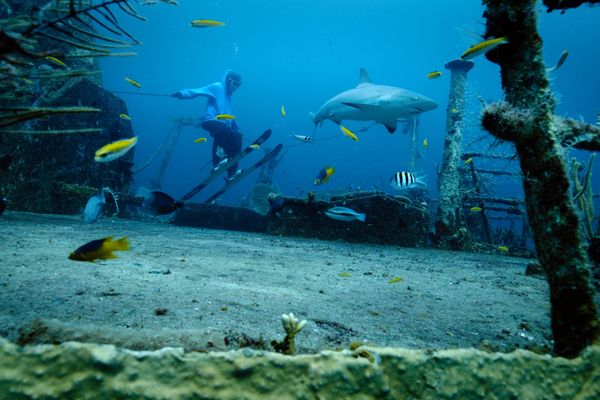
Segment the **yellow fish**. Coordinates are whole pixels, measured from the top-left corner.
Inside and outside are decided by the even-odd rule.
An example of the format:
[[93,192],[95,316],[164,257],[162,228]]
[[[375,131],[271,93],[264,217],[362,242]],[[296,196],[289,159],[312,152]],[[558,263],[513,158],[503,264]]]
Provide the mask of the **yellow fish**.
[[222,26],[226,24],[220,21],[204,19],[200,19],[202,20],[194,20],[190,22],[191,27],[202,28]]
[[143,86],[134,80],[127,77],[125,77],[124,80],[126,81],[137,88],[141,88]]
[[470,210],[472,212],[481,212],[482,210],[482,208],[477,206],[473,206],[475,207],[471,207]]
[[470,60],[495,48],[503,44],[508,43],[507,37],[502,37],[498,38],[494,38],[487,40],[483,41],[472,46],[461,55],[461,60]]
[[389,280],[388,279],[388,283],[395,283],[400,282],[404,279],[401,277],[395,277],[393,278]]
[[120,114],[119,117],[125,120],[131,120],[131,117],[126,114]]
[[502,245],[497,247],[497,250],[503,252],[508,252],[509,250],[510,249],[506,246],[502,246]]
[[442,73],[443,72],[438,71],[434,71],[429,73],[425,76],[429,79],[435,79],[441,77]]
[[317,177],[314,181],[314,185],[319,185],[328,182],[330,178],[333,174],[335,172],[335,168],[333,167],[328,166],[328,167],[323,168],[319,173]]
[[68,258],[72,260],[81,261],[87,261],[92,262],[98,259],[107,259],[118,258],[111,252],[116,251],[126,251],[130,250],[130,244],[127,237],[123,237],[117,240],[113,240],[113,236],[105,238],[91,241],[81,246],[72,252],[70,254]]
[[109,162],[114,160],[126,154],[137,142],[137,137],[131,137],[133,138],[119,140],[106,145],[97,150],[95,154],[94,160],[97,162]]
[[340,125],[340,129],[341,129],[343,133],[355,141],[358,141],[358,137],[351,131],[347,128],[342,125]]
[[219,114],[215,116],[215,119],[220,120],[233,120],[237,118],[233,115],[227,114]]
[[35,82],[33,80],[23,77],[23,79],[22,77],[23,81],[29,85],[33,85]]
[[62,61],[57,58],[51,56],[47,56],[46,59],[51,62],[62,67],[66,67],[67,65]]
[[194,143],[203,143],[207,141],[208,140],[204,137],[201,137],[199,138],[195,140],[194,139]]
[[466,160],[464,162],[465,165],[470,164],[472,162],[472,158],[471,157]]
[[337,275],[340,277],[351,277],[352,275],[350,273],[346,272],[342,272]]
[[253,144],[249,145],[249,147],[255,150],[256,150],[260,149],[260,145],[256,144]]
[[281,115],[282,117],[286,117],[287,114],[286,113],[285,107],[282,104],[281,109]]
[[426,148],[428,148],[428,140],[426,137],[423,142],[423,146]]

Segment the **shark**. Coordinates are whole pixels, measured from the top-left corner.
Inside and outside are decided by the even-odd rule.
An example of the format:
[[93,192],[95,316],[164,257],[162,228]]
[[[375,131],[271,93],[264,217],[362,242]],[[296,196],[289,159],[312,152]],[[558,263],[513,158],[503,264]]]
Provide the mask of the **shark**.
[[435,109],[439,105],[433,100],[420,94],[398,87],[374,84],[371,80],[366,69],[360,68],[359,84],[354,88],[338,94],[324,103],[316,113],[309,113],[315,125],[321,125],[327,118],[339,125],[344,120],[371,121],[383,124],[390,133],[395,133],[399,119],[401,120],[415,117],[422,113]]

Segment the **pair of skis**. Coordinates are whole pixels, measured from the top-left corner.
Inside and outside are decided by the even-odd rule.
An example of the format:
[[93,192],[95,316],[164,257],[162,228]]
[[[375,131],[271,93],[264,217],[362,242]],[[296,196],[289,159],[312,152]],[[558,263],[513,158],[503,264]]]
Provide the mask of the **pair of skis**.
[[[180,199],[186,201],[191,199],[223,173],[237,163],[243,158],[257,149],[273,134],[270,128],[261,135],[250,145],[244,149],[238,154],[223,160],[217,165],[205,179]],[[210,203],[217,199],[234,186],[245,177],[250,174],[276,156],[283,148],[283,144],[278,144],[275,148],[270,151],[261,159],[249,167],[241,170],[229,179],[221,189],[207,199],[204,203]]]

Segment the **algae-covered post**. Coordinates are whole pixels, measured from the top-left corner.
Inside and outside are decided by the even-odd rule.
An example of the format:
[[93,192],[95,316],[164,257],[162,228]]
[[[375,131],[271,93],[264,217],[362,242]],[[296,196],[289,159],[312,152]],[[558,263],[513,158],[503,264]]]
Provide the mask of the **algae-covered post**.
[[[500,65],[502,81],[506,101],[490,105],[483,111],[482,126],[498,138],[514,142],[524,177],[524,188],[527,210],[539,260],[545,271],[550,288],[552,329],[555,342],[555,354],[572,358],[600,338],[600,326],[590,284],[590,264],[582,241],[579,218],[569,188],[570,183],[566,164],[564,143],[577,147],[577,141],[584,141],[589,148],[600,148],[597,135],[574,121],[569,122],[574,128],[568,131],[564,130],[564,123],[554,116],[556,102],[550,88],[542,55],[542,41],[537,30],[536,0],[526,0],[507,2],[500,0],[484,0],[486,24],[486,38],[507,36],[509,43],[485,54],[489,60]],[[576,137],[572,140],[564,141],[568,137]]]
[[463,225],[461,207],[461,197],[459,189],[460,174],[459,169],[461,158],[461,150],[463,125],[464,99],[468,71],[474,67],[473,61],[452,60],[444,66],[451,71],[451,84],[447,112],[446,132],[443,157],[439,175],[439,199],[436,224],[435,240],[437,247],[453,249],[463,249],[467,247],[469,240],[467,231]]
[[410,141],[410,158],[409,171],[416,171],[416,166],[419,155],[418,148],[417,150],[418,144],[417,145],[418,137],[418,132],[419,120],[417,116],[408,122],[410,125],[410,132],[411,136]]

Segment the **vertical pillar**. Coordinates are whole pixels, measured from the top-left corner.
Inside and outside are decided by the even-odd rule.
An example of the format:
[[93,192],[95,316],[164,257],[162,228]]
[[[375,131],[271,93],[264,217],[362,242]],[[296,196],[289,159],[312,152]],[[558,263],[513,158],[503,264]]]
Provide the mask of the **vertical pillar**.
[[417,160],[419,156],[418,151],[418,131],[419,121],[418,117],[416,117],[409,121],[411,128],[411,133],[410,156],[410,160],[409,171],[415,173]]
[[459,249],[464,248],[468,239],[467,231],[462,225],[462,214],[459,186],[460,177],[459,172],[461,157],[461,150],[464,113],[466,84],[468,71],[474,67],[474,62],[457,59],[445,64],[445,68],[451,71],[451,82],[447,112],[446,132],[443,156],[439,177],[439,197],[435,237],[436,245],[442,248]]

